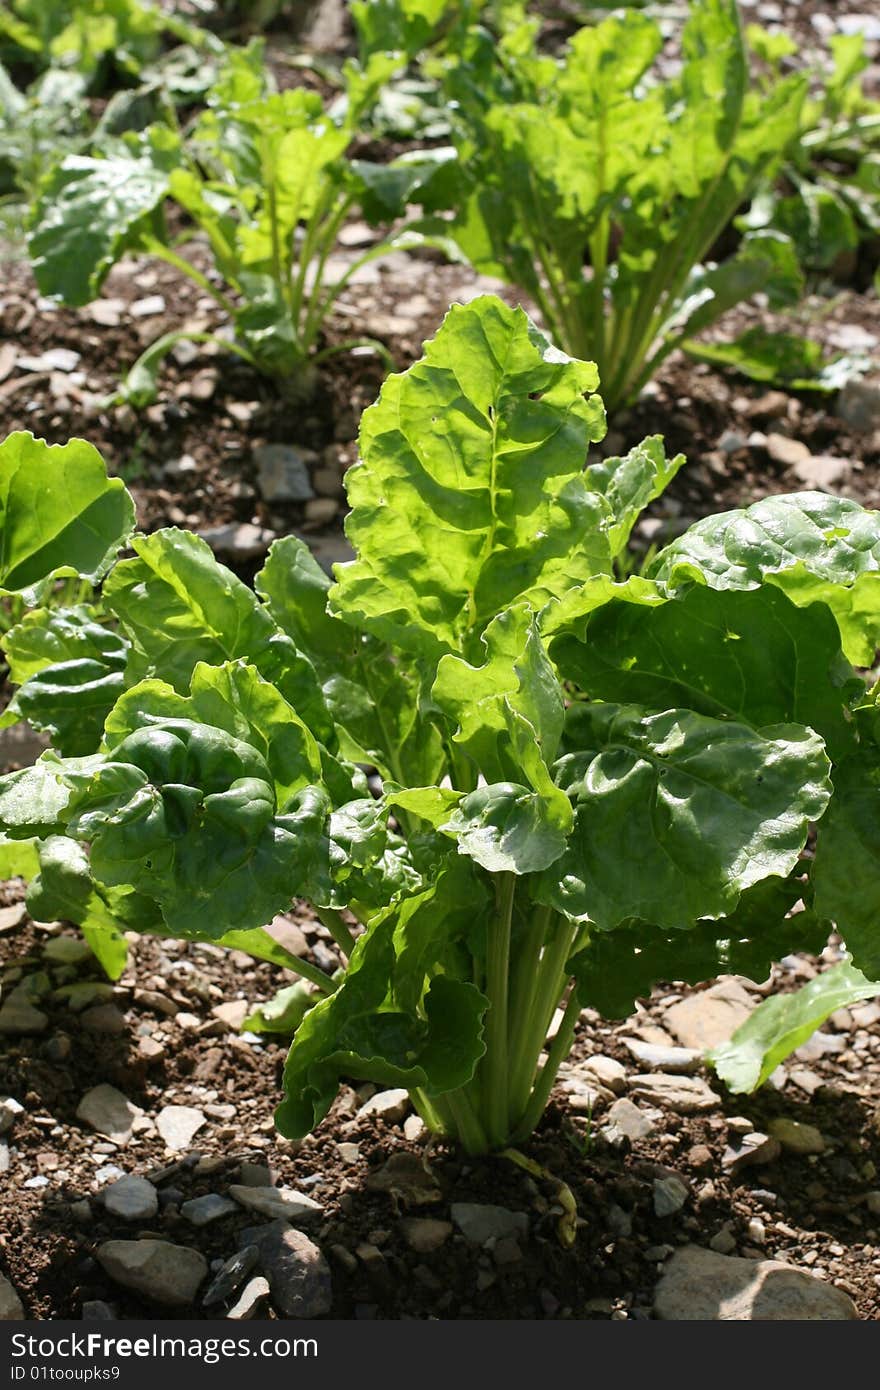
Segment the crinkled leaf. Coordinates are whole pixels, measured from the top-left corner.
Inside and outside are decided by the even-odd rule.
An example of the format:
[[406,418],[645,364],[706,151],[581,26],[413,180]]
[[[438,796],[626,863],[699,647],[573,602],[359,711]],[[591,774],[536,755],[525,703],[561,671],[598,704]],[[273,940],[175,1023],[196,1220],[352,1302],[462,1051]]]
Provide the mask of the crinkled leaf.
[[880,984],[869,980],[849,962],[841,962],[822,973],[794,993],[777,994],[762,1001],[728,1041],[717,1046],[706,1055],[719,1075],[733,1093],[752,1092],[764,1083],[775,1069],[813,1034],[834,1011],[880,994]]
[[[647,715],[641,707],[598,704],[573,706],[568,719],[567,745],[578,750],[559,760],[556,780],[575,802],[575,823],[567,850],[543,876],[538,891],[540,898],[572,917],[588,919],[606,930],[634,916],[667,928],[685,928],[701,918],[729,915],[743,890],[766,877],[790,873],[804,845],[810,821],[822,815],[830,797],[829,763],[819,736],[794,724],[758,730],[733,721],[712,719],[685,709]],[[624,868],[638,863],[638,875]]]
[[585,470],[589,486],[604,496],[610,509],[610,516],[605,528],[612,557],[616,557],[625,550],[632,529],[645,507],[662,493],[685,462],[683,453],[667,460],[662,436],[654,435],[646,438],[623,457],[609,457]]
[[154,905],[139,895],[105,887],[95,882],[90,871],[88,855],[82,845],[65,836],[57,835],[43,840],[39,850],[39,873],[28,890],[27,900],[29,913],[38,920],[50,921],[60,919],[77,925],[108,976],[115,980],[121,975],[127,963],[128,949],[123,932],[130,928],[138,930],[162,928],[162,921]]
[[511,872],[520,875],[537,872],[557,861],[565,849],[567,833],[571,827],[571,809],[565,797],[555,799],[543,796],[525,786],[502,782],[481,787],[462,798],[456,810],[440,828],[456,838],[460,851],[491,873]]
[[396,647],[435,659],[445,651],[458,651],[496,615],[520,597],[545,599],[610,564],[607,545],[597,527],[603,508],[584,483],[583,464],[589,441],[601,437],[604,427],[601,403],[583,396],[597,385],[593,366],[567,358],[538,333],[521,309],[510,310],[497,299],[485,297],[451,309],[422,359],[405,373],[387,378],[378,402],[363,415],[360,437],[361,462],[345,475],[352,509],[346,528],[358,558],[337,568],[338,582],[331,591],[331,607],[342,619],[388,640]]
[[26,432],[16,432],[0,444],[0,591],[21,591],[53,575],[79,575],[97,584],[131,534],[134,522],[134,505],[121,479],[108,479],[102,456],[87,442],[75,439],[63,445],[49,445]]

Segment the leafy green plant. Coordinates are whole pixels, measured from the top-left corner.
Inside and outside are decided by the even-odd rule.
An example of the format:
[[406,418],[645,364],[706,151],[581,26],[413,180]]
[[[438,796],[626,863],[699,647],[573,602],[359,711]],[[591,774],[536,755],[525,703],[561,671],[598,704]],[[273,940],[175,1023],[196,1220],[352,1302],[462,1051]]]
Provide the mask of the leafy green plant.
[[0,11],[0,60],[41,71],[51,67],[76,69],[93,91],[109,82],[111,70],[122,80],[138,77],[144,67],[158,58],[167,39],[191,43],[204,41],[197,28],[148,0],[6,0]]
[[[256,40],[245,50],[233,50],[189,138],[166,125],[155,125],[92,157],[66,157],[43,181],[28,242],[40,291],[79,306],[96,297],[110,268],[127,252],[164,259],[190,278],[230,315],[235,339],[218,341],[258,370],[303,390],[310,379],[310,369],[326,355],[352,347],[352,342],[320,348],[326,318],[360,265],[420,239],[403,231],[372,246],[342,272],[330,270],[330,258],[345,219],[358,205],[373,223],[388,221],[428,185],[447,156],[437,150],[384,165],[347,158],[361,105],[368,102],[383,66],[358,73],[359,91],[341,125],[330,120],[317,94],[303,89],[274,92],[263,63],[263,45]],[[167,352],[182,336],[204,341],[208,334],[171,332],[150,346],[130,371],[122,392],[138,406],[154,398],[158,371]],[[177,249],[180,240],[169,229],[164,204],[174,203],[206,241],[216,273],[209,277]]]
[[[831,62],[824,70],[810,73],[812,89],[787,146],[778,178],[764,188],[739,223],[747,230],[774,228],[792,237],[802,264],[812,272],[827,271],[856,251],[861,242],[880,238],[880,103],[866,96],[862,77],[869,65],[863,34],[839,35],[830,38]],[[784,34],[769,34],[758,26],[748,26],[747,37],[755,53],[762,59],[770,87],[778,81],[784,63],[797,53],[797,45]]]
[[[264,926],[295,897],[309,901],[338,944],[341,969],[332,978],[307,960],[292,965],[321,995],[300,1021],[287,1060],[278,1128],[302,1136],[327,1114],[342,1076],[407,1087],[429,1127],[479,1154],[525,1140],[540,1119],[584,1004],[620,1017],[660,979],[705,980],[724,970],[764,979],[772,959],[823,944],[834,919],[858,965],[877,968],[874,897],[879,888],[880,711],[853,663],[863,665],[880,632],[880,528],[876,514],[822,493],[778,497],[698,523],[656,557],[647,574],[615,580],[615,564],[640,513],[681,467],[653,436],[624,456],[586,466],[588,448],[605,430],[594,365],[566,357],[518,310],[490,296],[452,309],[419,363],[388,380],[361,422],[359,463],[347,473],[353,562],[337,566],[332,584],[299,538],[277,541],[251,592],[196,537],[175,529],[130,537],[133,557],[120,559],[101,581],[102,624],[35,610],[4,641],[22,710],[55,741],[34,767],[0,778],[0,823],[9,842],[37,846],[41,871],[29,890],[35,911],[99,927],[110,918],[132,928],[266,949]],[[21,513],[48,466],[98,457],[80,441],[55,452],[20,434],[3,445],[0,478],[18,461]],[[25,583],[28,563],[9,542],[0,582]],[[362,768],[378,772],[380,793],[369,795]],[[552,1042],[547,1033],[557,1007],[564,1015]],[[805,848],[818,822],[816,858]],[[43,524],[31,507],[29,536]]]
[[446,90],[457,107],[461,183],[450,232],[473,265],[526,290],[539,307],[552,340],[573,356],[596,359],[609,412],[631,401],[674,348],[686,347],[728,310],[761,292],[776,306],[797,301],[802,289],[791,240],[774,229],[749,232],[734,253],[717,264],[709,258],[732,218],[777,167],[798,125],[807,83],[800,76],[776,80],[763,90],[752,84],[735,0],[696,0],[682,34],[683,63],[679,75],[660,78],[653,69],[663,40],[658,23],[633,9],[577,32],[559,61],[537,52],[534,25],[524,22],[498,37],[479,27],[472,29],[458,52],[444,58]]

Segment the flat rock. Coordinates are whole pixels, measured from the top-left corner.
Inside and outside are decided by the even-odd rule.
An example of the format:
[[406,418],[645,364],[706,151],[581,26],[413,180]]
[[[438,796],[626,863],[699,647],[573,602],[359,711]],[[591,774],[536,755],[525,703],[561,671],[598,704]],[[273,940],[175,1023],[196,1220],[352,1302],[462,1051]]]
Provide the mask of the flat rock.
[[778,1116],[768,1124],[768,1133],[781,1144],[783,1150],[800,1155],[822,1154],[826,1146],[822,1134],[815,1126]]
[[243,1290],[235,1303],[226,1314],[227,1320],[247,1320],[254,1317],[261,1304],[270,1295],[270,1286],[268,1280],[261,1276],[256,1276],[250,1280]]
[[726,1148],[722,1157],[722,1166],[733,1174],[742,1168],[775,1162],[780,1157],[781,1145],[777,1139],[761,1132],[753,1131],[742,1135],[738,1142],[730,1145]]
[[770,458],[784,466],[792,468],[810,459],[810,449],[801,441],[797,440],[778,432],[772,432],[767,435],[765,447]]
[[846,383],[838,394],[834,409],[836,414],[855,430],[867,432],[880,427],[880,377],[852,380]]
[[314,451],[283,444],[274,443],[257,447],[253,453],[259,489],[264,499],[269,502],[286,501],[307,502],[315,496],[310,479],[310,469],[318,463],[318,456]]
[[264,1226],[247,1228],[240,1233],[240,1246],[255,1245],[258,1250],[260,1266],[269,1282],[272,1300],[277,1311],[287,1318],[305,1319],[325,1316],[332,1307],[332,1283],[330,1269],[320,1249],[302,1232],[282,1221],[274,1221]]
[[111,1240],[99,1245],[94,1255],[107,1275],[116,1282],[164,1305],[182,1307],[192,1303],[200,1285],[208,1272],[208,1264],[200,1252],[163,1240],[150,1238],[142,1240]]
[[689,1196],[689,1189],[687,1183],[674,1173],[661,1178],[655,1178],[653,1182],[653,1205],[656,1216],[661,1217],[671,1216],[681,1210]]
[[12,1321],[17,1320],[23,1320],[25,1316],[24,1308],[16,1290],[9,1280],[0,1274],[0,1320]]
[[711,1088],[702,1078],[661,1073],[652,1073],[631,1077],[631,1091],[634,1096],[645,1099],[654,1104],[668,1107],[682,1114],[693,1114],[717,1108],[720,1104],[719,1098]]
[[0,908],[0,934],[14,929],[22,923],[27,915],[25,902],[21,902]]
[[601,1102],[609,1102],[614,1100],[614,1092],[600,1083],[594,1074],[579,1070],[559,1076],[559,1085],[567,1095],[569,1108],[576,1113],[591,1114]]
[[127,1175],[105,1188],[103,1194],[105,1210],[109,1213],[127,1220],[147,1220],[158,1212],[158,1194],[152,1183],[141,1177],[133,1175]]
[[373,1115],[377,1116],[389,1123],[400,1123],[408,1113],[411,1104],[409,1094],[405,1089],[395,1088],[379,1092],[366,1101],[357,1111],[358,1117],[363,1118]]
[[76,1118],[86,1123],[100,1134],[118,1144],[125,1145],[131,1137],[133,1123],[144,1112],[114,1087],[105,1083],[91,1089],[82,1097],[76,1112]]
[[216,1273],[202,1299],[203,1306],[210,1306],[225,1302],[232,1297],[255,1267],[259,1259],[259,1251],[257,1245],[248,1245],[233,1254]]
[[233,1030],[238,1031],[251,1010],[247,1000],[233,1000],[214,1006],[211,1011],[212,1015]]
[[795,1267],[778,1261],[746,1259],[724,1255],[695,1246],[686,1246],[676,1251],[665,1266],[655,1293],[654,1312],[657,1318],[667,1320],[850,1320],[859,1317],[851,1298],[842,1291]]
[[386,1162],[368,1174],[365,1183],[367,1190],[387,1193],[395,1203],[400,1203],[407,1207],[431,1205],[441,1200],[443,1194],[433,1173],[418,1155],[405,1151],[399,1151],[390,1155]]
[[590,1057],[576,1068],[576,1072],[586,1073],[588,1081],[594,1078],[600,1086],[617,1095],[622,1094],[627,1088],[627,1074],[626,1069],[619,1061],[607,1056],[598,1054]]
[[750,1014],[754,1006],[752,998],[736,980],[731,978],[722,981],[671,1006],[665,1011],[663,1022],[682,1046],[703,1052],[729,1040],[735,1030]]
[[8,1036],[26,1036],[38,1034],[44,1031],[48,1025],[48,1016],[34,1005],[21,998],[9,998],[0,1008],[0,1034]]
[[702,1054],[698,1050],[691,1048],[658,1045],[633,1038],[624,1038],[625,1045],[632,1055],[641,1066],[671,1074],[690,1074],[697,1070],[700,1064]]
[[524,1236],[528,1234],[529,1222],[527,1213],[513,1211],[495,1204],[453,1203],[450,1209],[451,1219],[468,1243],[482,1247],[490,1240],[499,1240],[509,1237]]
[[195,1107],[171,1105],[161,1108],[155,1119],[156,1128],[169,1150],[176,1151],[185,1150],[190,1144],[194,1136],[206,1122],[204,1114]]
[[48,940],[44,945],[42,955],[53,964],[76,966],[94,958],[87,942],[68,936],[59,936]]
[[197,1227],[202,1227],[238,1211],[238,1206],[235,1201],[216,1193],[210,1193],[182,1203],[180,1210],[181,1216]]
[[849,482],[852,470],[852,465],[849,459],[825,455],[812,455],[794,465],[791,471],[797,479],[806,489],[832,492]]
[[617,1144],[624,1139],[634,1143],[651,1134],[656,1128],[656,1122],[637,1105],[628,1099],[619,1099],[613,1103],[607,1114],[607,1122],[602,1132],[608,1143]]
[[294,1222],[304,1222],[316,1220],[323,1214],[323,1206],[306,1195],[291,1188],[279,1188],[268,1186],[251,1186],[243,1184],[232,1184],[229,1189],[229,1194],[239,1205],[271,1218]]
[[126,1023],[125,1016],[115,1004],[109,1003],[95,1005],[86,1009],[80,1016],[80,1020],[83,1027],[92,1032],[112,1036],[118,1036],[126,1031]]
[[12,1127],[20,1115],[24,1112],[24,1108],[20,1102],[14,1098],[6,1096],[0,1102],[0,1135],[7,1133]]
[[441,1247],[452,1234],[453,1227],[450,1222],[432,1218],[408,1217],[400,1223],[403,1237],[409,1247],[419,1253],[430,1253]]

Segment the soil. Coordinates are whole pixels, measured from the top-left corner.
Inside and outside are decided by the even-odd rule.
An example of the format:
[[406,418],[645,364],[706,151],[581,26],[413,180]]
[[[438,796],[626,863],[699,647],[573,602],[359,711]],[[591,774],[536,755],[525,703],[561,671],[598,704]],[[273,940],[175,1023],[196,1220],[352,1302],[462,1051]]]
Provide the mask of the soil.
[[[200,1305],[170,1311],[124,1291],[105,1276],[93,1253],[103,1239],[137,1237],[141,1228],[108,1215],[99,1194],[120,1170],[153,1178],[162,1198],[149,1230],[221,1262],[255,1216],[244,1209],[197,1229],[180,1212],[192,1196],[225,1192],[245,1163],[268,1163],[276,1182],[306,1191],[325,1208],[311,1235],[331,1263],[335,1318],[648,1318],[663,1264],[679,1244],[722,1241],[739,1255],[787,1259],[849,1292],[862,1319],[877,1319],[880,1305],[880,1024],[870,1012],[841,1013],[754,1097],[734,1097],[707,1071],[718,1106],[696,1116],[661,1107],[652,1134],[620,1148],[603,1132],[608,1098],[578,1114],[560,1086],[527,1153],[549,1176],[536,1179],[504,1159],[475,1160],[357,1111],[374,1088],[344,1086],[327,1120],[301,1145],[280,1140],[273,1127],[285,1041],[237,1033],[211,1011],[220,1003],[267,1000],[293,976],[245,956],[182,943],[134,939],[128,969],[112,993],[114,1031],[106,1034],[51,995],[39,1004],[49,1018],[43,1033],[0,1044],[0,1096],[12,1095],[25,1107],[0,1145],[0,1263],[33,1318],[81,1317],[84,1304],[102,1299],[121,1317],[223,1316]],[[339,354],[321,367],[312,397],[291,401],[227,355],[200,348],[169,358],[158,404],[140,412],[107,403],[122,371],[159,334],[188,320],[222,328],[215,304],[168,266],[127,260],[111,272],[99,307],[70,311],[40,300],[25,262],[6,247],[0,291],[0,402],[4,432],[25,428],[53,442],[86,436],[132,489],[144,530],[172,524],[208,533],[222,558],[250,578],[274,534],[304,533],[326,564],[345,557],[343,475],[355,458],[358,417],[377,394],[386,368],[375,353]],[[838,487],[867,505],[880,506],[880,423],[859,431],[842,419],[840,397],[770,388],[675,356],[666,363],[651,391],[613,421],[603,452],[618,452],[656,431],[689,462],[643,522],[635,540],[645,549],[708,513],[805,485],[770,438],[786,435],[817,455],[843,460]],[[489,288],[515,304],[517,293],[433,257],[397,254],[355,281],[328,329],[328,345],[367,332],[385,344],[399,370],[412,362],[450,304]],[[805,328],[832,352],[859,342],[880,361],[880,305],[855,264],[783,320],[758,307],[731,315],[718,335],[753,325]],[[170,1153],[150,1123],[119,1147],[75,1117],[83,1093],[105,1081],[119,1089],[152,1120],[165,1104],[195,1105],[207,1118],[188,1151]],[[476,1249],[454,1230],[433,1253],[417,1253],[406,1241],[408,1215],[448,1220],[452,1202],[493,1203],[528,1216],[528,1236],[493,1251]],[[594,1054],[617,1059],[628,1070],[623,1095],[638,1071],[625,1039],[658,1040],[671,1004],[697,992],[670,981],[619,1026],[584,1011],[571,1063],[576,1074]],[[786,1152],[765,1165],[732,1173],[722,1160],[743,1123],[762,1131],[779,1115],[819,1127],[824,1151],[807,1158]],[[260,496],[255,451],[268,441],[305,449],[316,497],[328,505],[268,503]],[[46,969],[44,946],[67,929],[26,922],[0,937],[4,985]],[[437,1188],[423,1205],[413,1206],[411,1184],[402,1194],[378,1190],[377,1175],[400,1153]],[[805,43],[815,41],[822,6],[788,3],[768,8]],[[554,1178],[570,1184],[581,1220],[573,1249],[560,1243]],[[689,1194],[681,1212],[660,1218],[653,1207],[654,1180],[674,1170]],[[826,962],[791,956],[754,995],[800,984]],[[298,908],[291,917],[316,962],[327,966],[327,931]],[[49,984],[102,978],[95,962],[49,968]],[[80,354],[71,371],[26,362],[59,347]],[[371,232],[355,222],[346,229],[341,256],[355,256]],[[569,23],[564,10],[547,23],[548,41]],[[143,989],[171,1001],[167,1014],[144,1000]],[[342,25],[333,51],[350,52],[351,35]],[[3,889],[6,904],[21,900],[21,885]],[[863,13],[867,7],[845,2],[834,13]]]

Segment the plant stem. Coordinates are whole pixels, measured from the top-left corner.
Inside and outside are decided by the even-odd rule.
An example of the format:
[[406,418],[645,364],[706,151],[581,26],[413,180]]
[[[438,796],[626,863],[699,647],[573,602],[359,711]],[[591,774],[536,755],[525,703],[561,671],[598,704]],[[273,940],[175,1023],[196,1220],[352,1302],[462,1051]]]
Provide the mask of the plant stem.
[[350,958],[355,948],[356,941],[340,913],[335,909],[328,907],[315,907],[314,910],[317,917],[330,932],[337,945],[346,957]]
[[147,253],[170,264],[184,274],[214,299],[233,320],[236,314],[235,305],[220,291],[194,266],[190,262],[157,239],[150,237],[143,240],[144,248]]
[[511,872],[498,875],[497,894],[497,914],[489,925],[487,957],[487,995],[490,1000],[486,1026],[487,1052],[482,1066],[485,1082],[486,1114],[489,1137],[493,1145],[502,1144],[506,1138],[508,1126],[507,1100],[508,1090],[508,995],[511,930],[516,878]]
[[515,1144],[528,1137],[536,1126],[545,1108],[560,1067],[571,1049],[575,1028],[581,1010],[576,988],[572,988],[560,1026],[551,1046],[547,1060],[541,1070],[522,1118],[512,1137]]
[[560,919],[555,938],[544,948],[542,956],[535,970],[535,986],[527,1013],[523,1019],[524,1026],[519,1034],[510,1070],[509,1099],[509,1126],[517,1126],[517,1134],[521,1126],[521,1116],[530,1104],[530,1096],[540,1055],[543,1049],[554,1011],[564,991],[567,978],[565,968],[577,930],[571,923]]

